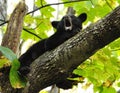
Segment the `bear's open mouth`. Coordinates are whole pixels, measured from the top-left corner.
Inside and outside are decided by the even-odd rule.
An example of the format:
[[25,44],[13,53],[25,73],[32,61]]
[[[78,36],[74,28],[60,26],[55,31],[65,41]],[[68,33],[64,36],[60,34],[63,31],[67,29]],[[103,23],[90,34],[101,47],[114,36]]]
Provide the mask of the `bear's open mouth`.
[[64,20],[64,24],[65,30],[72,30],[72,20],[70,16],[68,15],[66,15]]

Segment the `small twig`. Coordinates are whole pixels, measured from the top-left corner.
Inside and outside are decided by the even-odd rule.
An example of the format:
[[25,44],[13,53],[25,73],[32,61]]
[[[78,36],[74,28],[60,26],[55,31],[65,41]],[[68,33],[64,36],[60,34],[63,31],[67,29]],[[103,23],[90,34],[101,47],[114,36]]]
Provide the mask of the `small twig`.
[[91,3],[94,7],[94,4],[92,0],[90,0]]
[[1,26],[9,22],[8,20],[6,21],[5,21],[2,23],[0,25]]
[[[35,0],[33,0],[33,10],[35,7]],[[34,16],[34,14],[33,12],[31,16]]]
[[33,33],[33,32],[30,31],[25,28],[22,29],[29,33],[35,36],[40,39],[42,39],[42,38],[38,36],[38,35]]
[[1,22],[5,22],[5,20],[1,19],[0,20]]
[[112,51],[116,51],[120,50],[120,48],[116,49],[111,49]]
[[111,9],[112,11],[113,9],[112,7],[107,0],[105,0],[107,4]]
[[40,7],[34,10],[27,13],[27,15],[40,9],[46,7],[54,5],[66,4],[71,3],[83,1],[90,1],[88,0],[75,0],[73,1],[69,1],[58,3],[47,4]]
[[1,10],[0,13],[2,16],[5,21],[5,17],[3,13],[2,12]]
[[42,0],[40,0],[41,2],[41,6],[43,6],[43,4]]
[[40,26],[43,22],[39,23],[38,25],[31,30],[34,30]]

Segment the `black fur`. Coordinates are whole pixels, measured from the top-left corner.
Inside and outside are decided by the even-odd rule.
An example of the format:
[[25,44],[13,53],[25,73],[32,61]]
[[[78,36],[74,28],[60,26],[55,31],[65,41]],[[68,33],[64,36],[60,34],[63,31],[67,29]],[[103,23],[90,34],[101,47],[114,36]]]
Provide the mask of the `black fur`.
[[28,49],[27,52],[26,52],[22,55],[20,56],[19,60],[21,64],[19,71],[22,74],[20,75],[25,75],[29,73],[30,70],[29,69],[30,64],[41,55],[47,51],[54,49],[61,44],[70,38],[78,33],[82,28],[82,23],[86,20],[87,16],[84,12],[83,14],[82,14],[77,17],[73,15],[67,15],[62,18],[61,21],[54,21],[52,22],[52,26],[56,29],[56,33],[52,35],[52,36],[48,38],[38,42]]

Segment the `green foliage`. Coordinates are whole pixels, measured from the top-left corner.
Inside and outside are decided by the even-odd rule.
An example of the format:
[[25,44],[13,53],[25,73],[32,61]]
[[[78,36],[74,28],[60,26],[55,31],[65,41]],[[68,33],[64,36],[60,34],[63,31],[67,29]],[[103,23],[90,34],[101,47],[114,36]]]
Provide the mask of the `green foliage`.
[[[85,0],[87,1],[83,1],[75,3],[66,4],[64,5],[65,7],[72,6],[76,11],[77,15],[79,15],[81,13],[86,12],[88,16],[86,23],[89,21],[94,22],[101,18],[102,18],[111,11],[112,11],[111,7],[112,8],[114,9],[116,6],[118,2],[118,0],[87,0],[89,1]],[[64,1],[69,1],[67,0],[61,0]]]
[[0,50],[5,57],[10,60],[11,64],[10,75],[9,73],[10,82],[12,86],[12,87],[16,88],[20,88],[25,86],[26,85],[26,81],[25,78],[21,78],[18,73],[18,70],[20,66],[20,64],[17,58],[17,57],[10,49],[0,46]]
[[[86,78],[95,85],[94,86],[95,91],[102,91],[102,92],[99,93],[116,93],[115,90],[112,85],[113,85],[113,83],[117,80],[119,80],[120,76],[120,58],[119,60],[120,52],[120,47],[119,43],[120,39],[117,39],[117,40],[108,45],[102,49],[100,50],[87,60],[77,68],[74,72],[75,73]],[[110,85],[110,88],[103,88],[105,87],[109,87]],[[101,90],[100,86],[101,88],[102,86],[103,91]]]
[[[9,60],[14,61],[17,57],[16,56],[10,49],[0,46],[0,50],[4,56],[8,58]],[[20,65],[19,63],[18,65]]]
[[[31,32],[37,35],[43,39],[48,37],[47,34],[47,32],[51,29],[51,25],[50,18],[54,17],[53,16],[52,12],[53,12],[56,10],[50,6],[46,7],[43,6],[47,4],[48,3],[44,1],[46,0],[41,0],[41,3],[40,0],[38,0],[35,2],[36,6],[36,7],[40,7],[42,8],[38,11],[34,13],[37,15],[32,16],[34,15],[28,15],[25,17],[25,21],[24,22],[25,26],[24,27],[26,28]],[[38,38],[31,34],[25,31],[22,31],[22,36],[21,36],[24,40],[31,39],[36,41],[40,40]]]
[[103,90],[99,93],[116,93],[116,90],[112,87],[103,87]]

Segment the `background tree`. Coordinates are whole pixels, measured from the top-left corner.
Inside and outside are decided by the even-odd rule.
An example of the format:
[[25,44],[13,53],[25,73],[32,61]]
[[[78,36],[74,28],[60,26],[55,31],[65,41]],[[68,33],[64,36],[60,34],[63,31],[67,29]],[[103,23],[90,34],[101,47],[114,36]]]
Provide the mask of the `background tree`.
[[4,0],[0,0],[0,24],[5,21],[7,17],[6,18],[7,14],[7,0],[2,1]]
[[[2,22],[3,24],[6,19],[7,17],[7,0],[2,1],[4,0],[0,0],[0,25]],[[0,34],[3,35],[3,33],[4,32],[0,31]],[[0,39],[0,43],[1,43],[2,37],[1,35]],[[1,31],[2,29],[3,28],[0,29]]]

